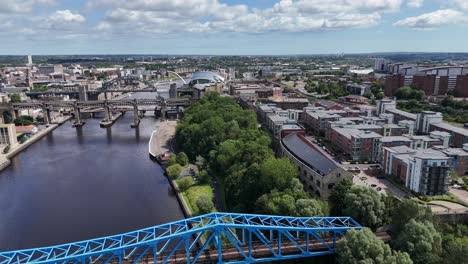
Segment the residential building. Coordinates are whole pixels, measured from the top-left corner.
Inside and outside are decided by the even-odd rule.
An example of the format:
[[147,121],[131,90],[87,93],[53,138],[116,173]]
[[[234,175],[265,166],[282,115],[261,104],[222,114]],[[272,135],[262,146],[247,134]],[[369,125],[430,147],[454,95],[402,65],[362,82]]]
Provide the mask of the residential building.
[[17,145],[16,129],[14,124],[0,124],[0,145],[11,146]]
[[381,141],[382,135],[372,131],[368,130],[362,130],[355,128],[352,126],[346,126],[344,127],[333,127],[330,134],[330,140],[334,149],[346,155],[350,160],[357,161],[376,161],[380,158]]
[[362,84],[352,83],[348,83],[346,86],[346,88],[350,93],[354,95],[358,95],[362,96],[367,93],[371,92],[370,85],[368,84]]
[[332,160],[326,156],[301,134],[293,133],[284,137],[281,141],[281,149],[282,155],[289,158],[297,168],[299,178],[303,184],[305,190],[314,196],[326,200],[328,199],[336,185],[344,179],[352,179],[353,175]]
[[299,98],[280,96],[273,96],[268,98],[268,101],[283,109],[294,109],[301,110],[308,106],[309,102],[307,98]]
[[445,122],[442,122],[438,123],[434,123],[430,124],[429,131],[429,132],[436,131],[443,131],[448,133],[451,135],[449,145],[452,147],[459,148],[463,147],[464,144],[468,143],[468,130],[464,128],[454,126],[449,124]]
[[426,195],[442,195],[447,193],[450,178],[449,173],[452,162],[452,158],[444,154],[442,151],[434,149],[423,149],[415,150],[404,146],[389,148],[383,148],[383,167],[386,174],[394,177],[404,183],[407,188],[419,194]]

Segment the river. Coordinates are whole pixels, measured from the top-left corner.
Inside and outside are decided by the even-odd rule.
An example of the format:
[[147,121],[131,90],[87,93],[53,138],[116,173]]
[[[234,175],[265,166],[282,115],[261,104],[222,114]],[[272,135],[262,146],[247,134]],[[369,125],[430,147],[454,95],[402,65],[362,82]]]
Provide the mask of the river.
[[146,113],[147,117],[143,118],[138,130],[130,128],[132,113],[128,112],[109,129],[100,128],[99,123],[103,116],[85,119],[86,125],[79,129],[73,128],[70,121],[55,130],[12,159],[12,164],[0,173],[0,251],[45,246],[121,233],[184,218],[183,214],[168,182],[159,165],[148,158],[148,144],[151,132],[158,122],[150,112]]

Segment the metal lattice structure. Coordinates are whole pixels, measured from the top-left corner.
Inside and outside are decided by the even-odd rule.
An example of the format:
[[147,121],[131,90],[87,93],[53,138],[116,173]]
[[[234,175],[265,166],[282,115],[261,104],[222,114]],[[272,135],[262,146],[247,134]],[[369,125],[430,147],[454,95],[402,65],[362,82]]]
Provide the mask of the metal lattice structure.
[[117,235],[48,247],[5,252],[0,253],[0,264],[23,263],[136,263],[141,262],[150,263],[244,263],[261,262],[318,256],[334,253],[337,240],[347,231],[353,229],[361,229],[360,224],[348,217],[289,217],[225,213],[213,213]]

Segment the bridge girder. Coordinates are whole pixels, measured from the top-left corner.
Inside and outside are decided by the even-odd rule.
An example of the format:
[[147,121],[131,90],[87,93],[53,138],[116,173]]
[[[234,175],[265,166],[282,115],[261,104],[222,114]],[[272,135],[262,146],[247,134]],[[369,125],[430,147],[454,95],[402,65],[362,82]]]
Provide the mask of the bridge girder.
[[49,247],[6,252],[0,253],[0,264],[21,263],[62,263],[75,262],[90,263],[129,262],[136,263],[143,259],[157,263],[170,263],[183,261],[187,263],[196,263],[200,261],[223,263],[250,263],[309,257],[334,253],[337,239],[347,231],[353,229],[361,229],[360,225],[349,217],[292,217],[257,215],[224,213],[212,213],[122,234]]

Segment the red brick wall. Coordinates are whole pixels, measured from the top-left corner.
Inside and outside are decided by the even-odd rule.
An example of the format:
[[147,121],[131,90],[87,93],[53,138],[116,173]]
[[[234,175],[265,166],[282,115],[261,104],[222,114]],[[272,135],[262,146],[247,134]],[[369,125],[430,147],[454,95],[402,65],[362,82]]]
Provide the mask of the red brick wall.
[[385,80],[385,86],[384,93],[385,95],[390,97],[394,95],[395,93],[399,88],[404,86],[404,76],[400,74],[396,75],[387,76]]
[[420,76],[416,75],[414,76],[413,77],[413,85],[418,89],[424,91],[427,96],[433,95],[434,91],[435,79],[436,78],[435,75],[426,75]]
[[468,97],[468,75],[461,75],[457,77],[457,82],[454,93],[456,97]]

